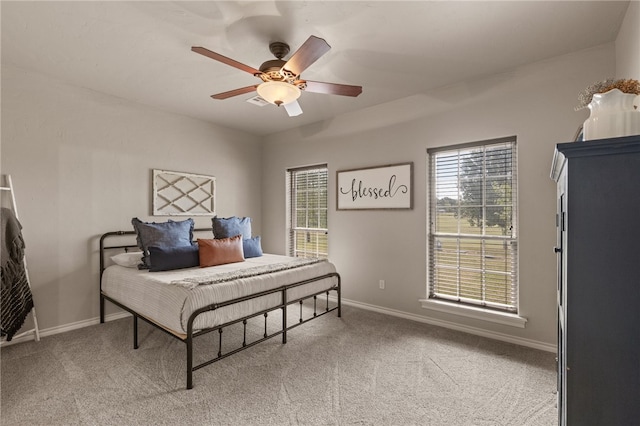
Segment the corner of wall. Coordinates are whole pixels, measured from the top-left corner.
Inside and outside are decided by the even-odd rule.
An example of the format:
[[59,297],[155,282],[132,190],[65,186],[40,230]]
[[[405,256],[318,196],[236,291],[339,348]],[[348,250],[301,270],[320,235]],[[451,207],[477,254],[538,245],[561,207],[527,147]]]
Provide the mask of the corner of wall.
[[621,78],[629,78],[640,79],[640,1],[630,1],[622,24],[615,42],[616,62],[616,77]]

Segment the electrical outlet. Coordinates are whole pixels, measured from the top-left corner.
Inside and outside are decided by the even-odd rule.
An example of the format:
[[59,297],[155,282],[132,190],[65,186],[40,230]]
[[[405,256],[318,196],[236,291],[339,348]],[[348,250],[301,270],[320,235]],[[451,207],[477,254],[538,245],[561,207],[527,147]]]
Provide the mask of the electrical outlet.
[[381,289],[385,289],[385,281],[383,280],[379,280],[379,288]]

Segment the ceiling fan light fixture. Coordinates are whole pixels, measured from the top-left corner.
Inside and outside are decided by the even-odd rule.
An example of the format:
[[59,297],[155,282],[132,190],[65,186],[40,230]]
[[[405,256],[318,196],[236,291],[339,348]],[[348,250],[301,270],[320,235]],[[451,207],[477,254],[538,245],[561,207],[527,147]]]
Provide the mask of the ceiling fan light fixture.
[[258,94],[269,103],[279,106],[288,104],[298,99],[301,94],[301,90],[296,86],[286,82],[280,81],[268,81],[260,84],[256,89]]

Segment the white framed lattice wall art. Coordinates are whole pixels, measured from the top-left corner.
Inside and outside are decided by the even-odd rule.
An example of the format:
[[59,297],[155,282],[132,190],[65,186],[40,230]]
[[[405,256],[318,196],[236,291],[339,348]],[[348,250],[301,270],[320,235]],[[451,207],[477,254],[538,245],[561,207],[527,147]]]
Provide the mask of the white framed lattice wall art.
[[212,176],[153,169],[153,216],[215,216],[216,179]]

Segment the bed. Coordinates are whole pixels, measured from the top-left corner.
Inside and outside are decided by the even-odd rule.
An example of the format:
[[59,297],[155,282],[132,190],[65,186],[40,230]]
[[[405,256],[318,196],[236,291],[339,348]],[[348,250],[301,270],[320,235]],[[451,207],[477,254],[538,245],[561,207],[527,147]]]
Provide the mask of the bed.
[[[103,234],[100,239],[100,323],[105,322],[105,300],[131,313],[133,317],[133,348],[138,349],[138,318],[143,320],[186,344],[186,389],[193,389],[193,372],[199,369],[273,337],[282,335],[282,344],[287,343],[287,331],[335,310],[341,317],[341,279],[333,264],[325,259],[304,259],[263,253],[259,256],[247,258],[242,261],[206,267],[195,266],[184,268],[155,271],[113,263],[114,254],[139,250],[139,234],[135,231],[116,231]],[[194,366],[194,338],[217,331],[218,349],[214,357]],[[223,348],[223,329],[232,325],[244,327],[244,340],[233,349]],[[247,321],[264,317],[264,333],[250,342],[246,336]],[[289,308],[296,303],[300,305],[298,318],[287,318]],[[272,311],[277,314],[279,324],[275,330],[271,324],[267,327]],[[312,306],[312,314],[303,318],[302,303]],[[192,229],[193,234],[212,233],[210,228]]]

